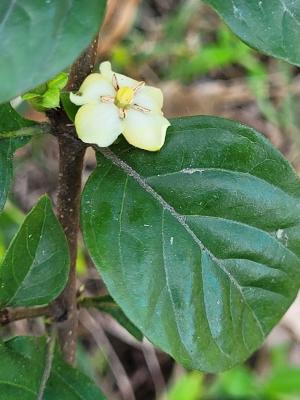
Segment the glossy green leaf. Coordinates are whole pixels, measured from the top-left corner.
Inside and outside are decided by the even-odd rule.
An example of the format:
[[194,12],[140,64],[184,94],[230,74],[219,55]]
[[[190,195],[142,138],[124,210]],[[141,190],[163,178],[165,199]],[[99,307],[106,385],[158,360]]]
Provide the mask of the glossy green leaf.
[[20,229],[11,243],[6,253],[0,269],[0,308],[6,306],[33,306],[46,304],[56,298],[63,289],[68,279],[69,263],[69,255],[67,243],[62,229],[53,212],[49,198],[44,196],[26,217]]
[[96,297],[88,297],[83,299],[80,304],[84,307],[89,308],[94,308],[100,311],[110,315],[121,325],[133,336],[140,341],[143,339],[143,335],[139,329],[134,325],[132,323],[126,316],[120,307],[114,301],[111,296],[107,295],[108,296]]
[[98,167],[88,180],[83,194],[81,224],[88,249],[110,293],[132,322],[154,343],[187,367],[207,371],[225,370],[244,360],[261,345],[265,337],[279,320],[292,302],[300,286],[300,182],[296,174],[279,152],[263,137],[252,129],[232,121],[210,117],[191,117],[172,120],[165,145],[160,152],[154,153],[138,150],[123,142],[108,149],[99,149]]
[[235,33],[244,41],[253,47],[272,56],[279,58],[296,65],[300,66],[300,49],[299,45],[300,29],[300,0],[204,0],[216,10]]
[[13,155],[16,149],[27,143],[28,139],[24,135],[24,138],[8,138],[7,133],[12,135],[17,132],[23,129],[29,129],[32,127],[38,125],[30,121],[26,120],[19,115],[9,104],[0,105],[0,211],[4,206],[11,183],[13,172],[13,163],[12,161]]
[[[21,398],[24,400],[36,400],[39,389],[42,375],[45,367],[46,349],[46,342],[44,338],[17,337],[5,343],[0,343],[0,356],[1,360],[0,371],[0,400],[15,400]],[[44,400],[104,400],[104,396],[92,381],[80,372],[72,368],[63,361],[57,352],[54,357],[51,374],[47,384],[44,396]]]
[[106,0],[90,0],[86,2],[79,0],[46,0],[42,1],[30,0],[15,1],[9,0],[1,0],[0,5],[0,29],[1,33],[0,52],[0,79],[1,85],[0,102],[6,101],[48,80],[71,64],[81,51],[85,49],[98,30],[103,17],[106,4]]

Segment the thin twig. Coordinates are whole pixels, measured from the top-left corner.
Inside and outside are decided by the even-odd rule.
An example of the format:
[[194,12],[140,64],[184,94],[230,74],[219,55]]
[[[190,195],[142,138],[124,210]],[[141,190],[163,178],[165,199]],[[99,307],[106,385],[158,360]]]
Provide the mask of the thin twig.
[[28,127],[24,127],[17,130],[5,132],[1,133],[0,138],[0,140],[13,138],[28,137],[37,136],[51,133],[51,128],[50,124],[46,123],[42,123]]
[[46,387],[48,381],[51,373],[53,362],[55,348],[56,336],[56,330],[55,325],[52,325],[50,335],[48,339],[46,351],[45,367],[43,373],[39,389],[37,400],[43,400]]
[[102,327],[100,323],[87,311],[83,309],[81,312],[80,322],[90,333],[99,347],[101,349],[105,349],[104,353],[106,356],[111,369],[115,377],[120,392],[125,400],[135,400],[134,392],[132,386],[124,368],[118,356],[113,348]]
[[101,313],[97,313],[97,317],[96,318],[99,323],[103,326],[105,331],[123,342],[139,350],[152,346],[151,344],[147,342],[143,342],[139,341],[133,337],[130,333],[111,317],[107,315],[102,315]]
[[42,306],[44,307],[22,308],[24,307],[16,308],[6,308],[2,310],[0,310],[0,326],[4,326],[12,322],[24,319],[41,317],[44,316],[49,316],[51,315],[50,306]]
[[[155,398],[161,398],[161,400],[166,400],[165,394],[166,392],[166,386],[159,362],[156,355],[154,347],[152,346],[150,342],[147,343],[150,345],[142,347],[142,349],[146,363],[148,367],[154,385],[156,396]],[[162,392],[163,393],[164,393],[163,397],[160,397]]]

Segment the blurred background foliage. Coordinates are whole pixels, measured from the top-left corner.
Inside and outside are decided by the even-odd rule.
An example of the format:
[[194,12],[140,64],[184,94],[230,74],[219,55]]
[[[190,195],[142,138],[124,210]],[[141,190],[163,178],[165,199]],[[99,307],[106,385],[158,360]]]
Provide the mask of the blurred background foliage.
[[[99,60],[111,59],[114,69],[153,85],[162,87],[165,97],[165,113],[167,117],[197,114],[212,114],[231,118],[247,123],[265,134],[286,156],[300,171],[300,116],[299,110],[300,87],[300,74],[297,68],[258,53],[240,41],[220,20],[213,10],[199,0],[123,0],[109,0],[106,19],[100,35]],[[185,370],[145,340],[141,342],[129,334],[111,315],[117,319],[115,308],[114,314],[107,309],[80,314],[80,345],[78,349],[78,366],[96,381],[110,400],[236,400],[300,400],[300,329],[299,311],[300,306],[298,301],[268,339],[264,347],[243,365],[216,376]],[[58,154],[55,140],[50,138],[35,138],[32,144],[19,150],[15,161],[16,177],[10,200],[0,218],[0,260],[26,213],[44,192],[50,193],[54,202],[57,182],[57,162]],[[107,295],[104,286],[94,269],[91,260],[81,244],[78,257],[77,268],[81,284],[90,295]],[[3,334],[8,337],[16,333],[20,335],[28,333],[43,334],[43,325],[40,320],[20,321],[10,325]],[[30,118],[40,120],[45,119],[45,115],[29,109],[27,105],[16,100],[20,111]],[[84,180],[95,166],[93,151],[89,151],[86,158]]]

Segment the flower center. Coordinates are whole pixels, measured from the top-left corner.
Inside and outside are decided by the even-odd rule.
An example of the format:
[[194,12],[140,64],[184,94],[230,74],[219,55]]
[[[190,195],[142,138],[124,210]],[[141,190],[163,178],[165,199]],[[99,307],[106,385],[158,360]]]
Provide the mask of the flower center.
[[114,102],[117,107],[124,109],[128,108],[131,105],[135,94],[134,89],[133,89],[129,87],[125,86],[123,87],[118,89],[118,90],[115,97]]

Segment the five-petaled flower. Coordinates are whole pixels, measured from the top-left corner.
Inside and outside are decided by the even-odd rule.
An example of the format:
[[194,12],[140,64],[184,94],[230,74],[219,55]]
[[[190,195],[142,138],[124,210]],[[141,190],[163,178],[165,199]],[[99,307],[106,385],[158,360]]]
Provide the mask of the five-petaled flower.
[[111,69],[111,64],[107,61],[100,64],[100,73],[92,73],[83,82],[77,94],[70,93],[70,100],[75,104],[81,106],[78,111],[75,118],[75,125],[78,136],[83,142],[96,144],[100,147],[106,147],[111,145],[117,138],[122,133],[128,142],[136,147],[150,151],[157,151],[163,146],[165,139],[167,129],[170,124],[161,111],[163,103],[163,96],[161,90],[150,86],[146,86],[144,82],[139,82],[120,74],[114,73]]

